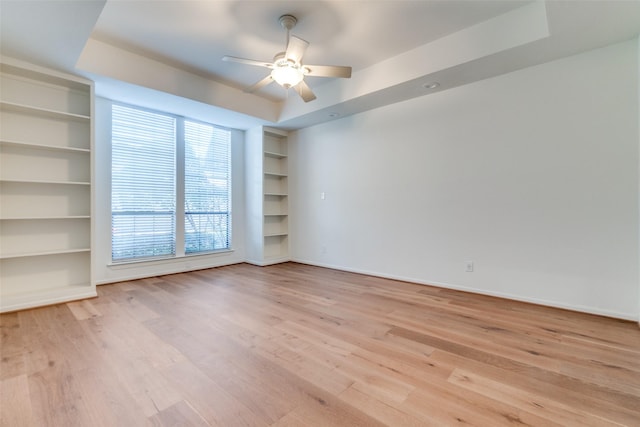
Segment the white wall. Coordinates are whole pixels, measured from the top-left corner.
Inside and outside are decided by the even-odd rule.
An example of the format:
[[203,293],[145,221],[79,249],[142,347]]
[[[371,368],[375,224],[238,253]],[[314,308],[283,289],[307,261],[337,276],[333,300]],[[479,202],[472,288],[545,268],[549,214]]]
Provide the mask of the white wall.
[[[232,131],[232,251],[213,254],[179,257],[172,259],[111,265],[111,112],[111,101],[96,96],[95,108],[96,116],[94,182],[95,209],[93,213],[94,236],[93,247],[93,275],[96,283],[101,284],[212,267],[242,262],[246,259],[244,225],[245,220],[244,183],[244,131]],[[191,117],[197,119],[215,121],[212,117]],[[149,109],[154,107],[145,104]]]
[[[634,40],[305,129],[290,135],[291,248],[294,260],[315,264],[502,296],[635,320],[640,312],[639,281],[638,48]],[[475,262],[475,272],[464,272],[465,261]]]

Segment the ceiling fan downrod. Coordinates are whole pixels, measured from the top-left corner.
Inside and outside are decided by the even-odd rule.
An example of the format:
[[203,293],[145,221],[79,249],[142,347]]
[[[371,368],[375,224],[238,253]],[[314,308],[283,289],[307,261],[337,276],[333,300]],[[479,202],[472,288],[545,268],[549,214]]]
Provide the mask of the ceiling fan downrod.
[[286,44],[288,44],[290,39],[290,31],[296,26],[297,22],[297,18],[292,15],[287,14],[280,16],[279,21],[280,25],[284,28],[286,29]]

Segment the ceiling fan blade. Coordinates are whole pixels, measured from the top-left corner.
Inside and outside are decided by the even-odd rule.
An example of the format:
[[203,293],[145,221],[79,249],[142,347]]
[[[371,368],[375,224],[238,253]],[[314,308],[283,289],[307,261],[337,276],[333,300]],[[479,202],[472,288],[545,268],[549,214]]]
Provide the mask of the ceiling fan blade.
[[347,66],[333,66],[311,65],[304,65],[305,69],[310,70],[305,74],[309,76],[320,77],[328,77],[347,78],[351,78],[352,68]]
[[274,81],[271,76],[270,73],[269,75],[252,86],[247,88],[243,90],[243,92],[248,93],[252,93],[273,82]]
[[305,102],[308,102],[313,100],[317,98],[309,86],[303,80],[297,84],[294,88],[295,90]]
[[273,64],[271,63],[249,59],[242,58],[230,56],[224,56],[223,55],[222,60],[228,62],[235,62],[249,65],[258,66],[269,68],[273,68]]
[[285,55],[285,59],[293,60],[295,63],[300,64],[303,56],[309,44],[308,42],[302,39],[295,36],[290,36]]

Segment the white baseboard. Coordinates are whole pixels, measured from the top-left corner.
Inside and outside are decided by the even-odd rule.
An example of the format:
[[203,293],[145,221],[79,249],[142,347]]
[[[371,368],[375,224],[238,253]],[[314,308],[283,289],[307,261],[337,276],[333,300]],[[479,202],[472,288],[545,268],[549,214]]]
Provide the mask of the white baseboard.
[[397,275],[393,275],[367,270],[355,269],[337,265],[322,263],[296,258],[291,258],[292,262],[327,268],[343,271],[402,281],[423,285],[438,287],[506,299],[562,309],[584,313],[637,322],[640,327],[640,318],[636,315],[627,313],[623,313],[579,305],[567,304],[555,301],[525,297],[506,293],[489,291],[465,286],[447,283]]
[[166,275],[176,274],[221,267],[243,263],[246,261],[229,261],[231,262],[219,263],[215,263],[195,266],[187,269],[183,267],[175,265],[166,265],[163,269],[154,271],[153,273],[145,272],[139,272],[111,278],[107,278],[97,281],[95,285],[103,285],[129,281],[153,277],[165,276]]

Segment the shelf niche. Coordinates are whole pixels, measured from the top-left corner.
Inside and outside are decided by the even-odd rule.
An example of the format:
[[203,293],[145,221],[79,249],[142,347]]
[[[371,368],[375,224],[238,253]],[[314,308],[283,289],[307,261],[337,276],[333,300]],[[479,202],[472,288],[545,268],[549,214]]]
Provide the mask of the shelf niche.
[[251,212],[248,221],[248,261],[257,265],[267,265],[289,261],[288,216],[288,161],[287,132],[277,129],[265,127],[259,127],[247,131],[247,150],[246,154],[248,187],[247,192],[248,208]]
[[0,68],[0,310],[4,312],[96,296],[95,283],[92,277],[91,213],[92,209],[91,173],[93,137],[92,115],[93,109],[93,85],[91,81],[4,58]]

